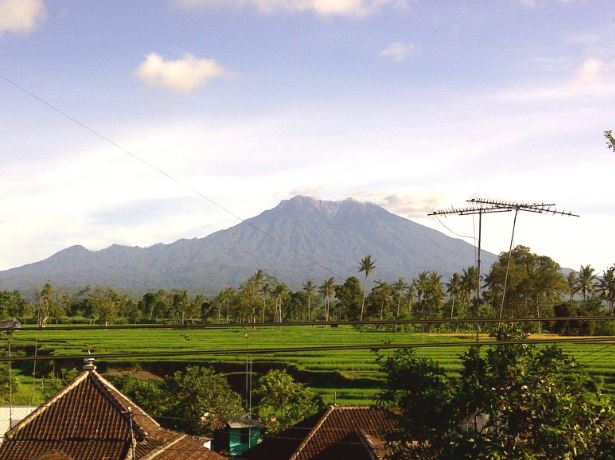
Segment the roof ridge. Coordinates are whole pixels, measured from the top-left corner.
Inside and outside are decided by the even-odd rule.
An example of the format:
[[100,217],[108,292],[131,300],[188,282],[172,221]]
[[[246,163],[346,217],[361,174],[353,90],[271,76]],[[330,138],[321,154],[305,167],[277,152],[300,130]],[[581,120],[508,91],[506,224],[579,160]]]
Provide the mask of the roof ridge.
[[73,379],[73,380],[57,393],[47,402],[39,406],[27,416],[12,428],[5,433],[5,438],[10,439],[20,430],[43,413],[50,407],[72,390],[88,377],[88,371],[84,371]]
[[146,456],[141,459],[144,460],[149,460],[154,458],[168,450],[174,445],[183,439],[185,439],[188,435],[184,433],[179,433],[179,435],[175,438],[151,452]]
[[331,405],[316,425],[310,431],[306,437],[299,446],[289,459],[290,460],[296,460],[301,452],[307,444],[312,438],[328,417],[335,409],[337,406]]
[[[124,399],[129,404],[128,407],[135,408],[140,411],[139,417],[146,417],[158,427],[160,427],[159,423],[154,420],[148,413],[137,404],[125,395],[110,382],[95,370],[91,370],[91,374],[95,377],[95,383],[101,386],[105,393],[112,403],[118,406],[121,410],[124,417],[129,418],[125,413],[126,409],[118,399],[118,396]],[[139,420],[133,419],[133,424],[137,426],[142,435],[147,436],[149,433],[143,427]]]

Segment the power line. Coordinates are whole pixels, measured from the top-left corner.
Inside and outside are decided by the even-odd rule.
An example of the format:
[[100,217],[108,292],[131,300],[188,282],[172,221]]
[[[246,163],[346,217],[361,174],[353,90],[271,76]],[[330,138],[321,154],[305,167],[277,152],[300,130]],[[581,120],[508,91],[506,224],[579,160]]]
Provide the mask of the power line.
[[[234,218],[247,225],[273,240],[293,253],[294,249],[271,234],[238,215],[221,204],[157,166],[119,144],[103,134],[64,111],[49,102],[11,79],[0,73],[0,78],[20,91],[34,99],[66,119],[95,136],[114,147],[123,153],[170,180],[185,189],[210,203]],[[333,271],[319,263],[318,261],[308,254],[304,252],[304,257],[312,262],[317,266],[329,273],[335,275]]]
[[[419,343],[408,343],[402,344],[380,343],[366,344],[287,347],[239,348],[229,349],[158,352],[110,353],[94,353],[90,356],[99,359],[125,359],[193,356],[208,356],[291,353],[304,352],[333,351],[372,350],[458,347],[519,345],[561,343],[586,344],[596,344],[614,342],[615,338],[611,337],[594,337],[590,338],[569,338],[501,341],[494,340],[479,342],[472,341]],[[0,362],[74,360],[83,359],[85,355],[77,355],[51,356],[40,356],[0,357]]]
[[273,327],[324,326],[353,326],[370,325],[381,326],[406,324],[410,325],[415,324],[419,325],[426,324],[461,324],[484,323],[498,323],[553,322],[579,320],[586,321],[615,321],[615,317],[607,316],[565,316],[563,317],[526,317],[505,319],[476,317],[449,319],[407,319],[348,321],[344,320],[332,321],[308,321],[286,322],[282,323],[276,322],[236,323],[212,323],[183,325],[171,324],[102,325],[78,325],[54,326],[42,328],[38,327],[25,327],[10,329],[16,331],[37,331],[46,332],[80,330],[133,330],[150,329],[154,330],[161,329],[187,330],[210,329],[238,329],[260,327]]

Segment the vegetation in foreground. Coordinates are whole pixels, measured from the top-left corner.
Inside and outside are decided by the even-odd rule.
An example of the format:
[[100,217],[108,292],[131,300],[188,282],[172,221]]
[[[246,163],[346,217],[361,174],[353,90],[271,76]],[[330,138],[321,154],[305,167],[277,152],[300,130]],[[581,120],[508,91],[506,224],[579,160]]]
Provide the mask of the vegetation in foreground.
[[[378,400],[381,405],[397,410],[399,431],[390,434],[389,445],[394,459],[455,459],[462,458],[485,459],[615,459],[615,411],[610,402],[597,391],[595,383],[572,356],[565,354],[559,346],[511,345],[502,344],[492,347],[483,356],[478,347],[471,347],[461,358],[461,368],[456,378],[449,378],[442,367],[430,358],[418,357],[410,350],[400,350],[388,357],[380,357],[381,366],[386,375],[386,385]],[[518,340],[526,338],[526,333],[504,325],[495,335],[498,340]]]

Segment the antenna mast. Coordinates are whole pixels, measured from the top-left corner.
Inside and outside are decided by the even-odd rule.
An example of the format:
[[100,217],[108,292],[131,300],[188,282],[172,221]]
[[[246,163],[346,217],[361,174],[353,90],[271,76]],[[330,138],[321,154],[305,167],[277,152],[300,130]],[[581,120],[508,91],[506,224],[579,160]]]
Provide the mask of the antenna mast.
[[502,319],[505,298],[514,236],[516,226],[517,216],[520,211],[544,214],[558,215],[572,217],[578,217],[580,216],[569,211],[564,211],[556,209],[554,203],[534,202],[522,202],[481,198],[472,198],[465,201],[473,206],[462,208],[457,208],[451,207],[450,209],[435,211],[428,214],[429,216],[448,215],[474,215],[478,214],[479,218],[478,252],[477,259],[478,280],[476,292],[476,297],[477,307],[480,300],[481,276],[481,263],[482,215],[487,213],[510,212],[515,211],[508,255],[507,267],[505,277],[499,316]]

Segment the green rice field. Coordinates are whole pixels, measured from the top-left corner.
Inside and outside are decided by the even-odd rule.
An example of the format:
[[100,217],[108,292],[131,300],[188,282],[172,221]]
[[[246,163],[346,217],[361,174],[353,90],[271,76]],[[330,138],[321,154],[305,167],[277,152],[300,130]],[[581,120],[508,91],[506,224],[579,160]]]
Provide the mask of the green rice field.
[[[283,327],[216,329],[203,329],[67,330],[55,330],[51,327],[43,331],[16,331],[10,341],[14,352],[31,355],[37,342],[39,355],[54,356],[57,360],[38,363],[34,379],[31,362],[18,362],[13,368],[21,383],[15,399],[17,403],[41,402],[40,385],[42,375],[61,367],[80,367],[82,363],[79,359],[64,360],[59,358],[87,354],[88,348],[93,354],[112,353],[162,352],[258,348],[364,344],[368,345],[413,343],[432,344],[444,342],[459,342],[460,346],[417,348],[417,355],[434,358],[452,375],[459,369],[459,357],[468,347],[462,343],[476,339],[472,334],[448,334],[386,331],[373,329],[359,331],[349,326],[332,327],[318,326]],[[336,402],[340,404],[370,404],[382,387],[383,381],[373,352],[369,350],[349,350],[266,354],[253,355],[253,371],[261,374],[272,368],[284,368],[323,396],[326,403]],[[244,378],[245,355],[227,355],[98,359],[97,364],[101,373],[140,368],[156,375],[166,375],[189,364],[211,365],[228,376],[239,389]],[[586,363],[589,372],[604,382],[604,392],[615,395],[615,347],[608,343],[590,344],[562,343],[564,350],[576,356],[581,363]],[[0,345],[6,350],[8,337],[2,335]],[[479,340],[492,340],[486,335]]]

